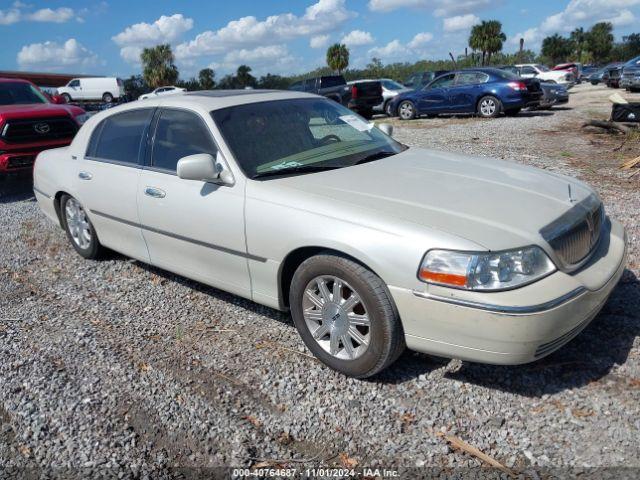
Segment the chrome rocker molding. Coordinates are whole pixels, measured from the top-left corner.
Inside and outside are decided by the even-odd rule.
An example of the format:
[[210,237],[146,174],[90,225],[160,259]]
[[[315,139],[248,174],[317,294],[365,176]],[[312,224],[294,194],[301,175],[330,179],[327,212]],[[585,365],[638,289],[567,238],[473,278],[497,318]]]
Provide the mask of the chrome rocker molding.
[[414,290],[412,293],[416,296],[427,299],[455,305],[483,310],[501,314],[514,315],[521,315],[538,313],[553,309],[582,294],[588,290],[584,287],[579,287],[557,298],[541,304],[526,306],[514,306],[487,304],[483,303],[445,297]]

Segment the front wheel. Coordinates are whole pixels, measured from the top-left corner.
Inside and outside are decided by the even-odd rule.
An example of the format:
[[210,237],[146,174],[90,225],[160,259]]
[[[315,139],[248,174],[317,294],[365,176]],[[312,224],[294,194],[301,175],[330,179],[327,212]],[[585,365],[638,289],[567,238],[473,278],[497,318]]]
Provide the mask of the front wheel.
[[63,93],[62,95],[63,99],[64,97],[65,103],[70,103],[72,101],[72,97],[67,93]]
[[316,357],[329,367],[346,375],[361,378],[370,377],[392,364],[404,350],[404,335],[398,314],[384,282],[367,268],[345,257],[328,253],[311,257],[301,264],[294,274],[290,291],[290,305],[294,323],[304,342]]
[[389,101],[385,104],[384,109],[384,113],[389,117],[394,117],[396,116],[394,111],[392,107],[392,105],[390,101]]
[[94,259],[98,258],[103,254],[104,250],[98,239],[96,232],[82,205],[75,198],[68,195],[63,195],[60,201],[60,208],[63,227],[74,249],[83,257],[89,259]]
[[479,102],[478,101],[477,111],[480,116],[484,118],[495,118],[501,113],[502,109],[502,105],[500,101],[496,97],[490,96],[486,96],[481,98]]
[[416,109],[414,105],[411,101],[404,101],[399,104],[398,110],[398,114],[401,120],[411,120],[416,118],[417,114]]

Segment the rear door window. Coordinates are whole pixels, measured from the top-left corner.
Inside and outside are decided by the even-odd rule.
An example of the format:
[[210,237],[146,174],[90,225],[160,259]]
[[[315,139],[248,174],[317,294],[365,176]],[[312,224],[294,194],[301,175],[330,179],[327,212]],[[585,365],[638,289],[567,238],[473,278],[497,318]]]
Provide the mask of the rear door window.
[[101,122],[92,133],[86,156],[96,159],[131,166],[138,166],[140,162],[142,149],[146,143],[147,132],[154,109],[149,108],[132,110],[112,115]]
[[200,153],[209,153],[215,157],[217,150],[209,129],[200,116],[193,112],[175,109],[163,109],[160,113],[155,131],[151,163],[152,168],[168,172],[175,173],[178,161],[183,157]]

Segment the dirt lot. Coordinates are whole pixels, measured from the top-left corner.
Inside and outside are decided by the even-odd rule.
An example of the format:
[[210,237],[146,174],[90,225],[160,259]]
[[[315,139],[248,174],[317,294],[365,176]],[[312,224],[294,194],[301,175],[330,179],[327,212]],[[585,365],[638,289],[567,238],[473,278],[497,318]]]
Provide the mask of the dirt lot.
[[[98,474],[131,477],[175,478],[198,469],[220,465],[360,466],[411,467],[405,478],[460,472],[483,463],[447,442],[444,434],[464,440],[518,473],[533,477],[537,471],[565,478],[569,473],[600,477],[604,467],[640,467],[640,214],[640,176],[618,169],[621,160],[640,155],[640,143],[580,129],[584,117],[608,117],[607,97],[613,91],[585,84],[574,89],[568,106],[549,112],[524,112],[521,116],[487,121],[473,118],[443,118],[394,123],[398,139],[408,144],[503,158],[577,176],[591,183],[603,197],[608,213],[624,223],[630,239],[630,266],[601,315],[577,338],[557,353],[537,363],[516,367],[497,367],[455,362],[408,352],[390,369],[371,381],[350,380],[323,367],[308,354],[287,315],[116,255],[101,262],[85,262],[70,248],[63,233],[45,220],[34,201],[28,180],[9,179],[0,184],[0,470],[19,473],[27,468],[88,477]],[[611,478],[634,477],[638,470],[610,470]]]

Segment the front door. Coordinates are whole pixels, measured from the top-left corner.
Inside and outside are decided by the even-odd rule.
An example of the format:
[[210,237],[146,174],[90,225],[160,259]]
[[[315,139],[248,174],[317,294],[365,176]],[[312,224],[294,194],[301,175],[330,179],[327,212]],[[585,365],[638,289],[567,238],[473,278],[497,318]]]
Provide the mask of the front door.
[[85,156],[78,159],[75,181],[75,191],[79,201],[86,208],[102,244],[128,256],[148,262],[148,253],[139,224],[137,198],[138,185],[149,125],[154,111],[153,107],[126,111],[110,116],[101,122],[93,131]]
[[454,82],[455,74],[447,74],[438,78],[425,87],[420,93],[420,98],[418,102],[418,109],[421,114],[438,113],[447,109],[449,101],[449,88]]
[[177,161],[182,157],[198,153],[210,153],[215,157],[217,150],[209,128],[203,118],[196,111],[166,108],[158,111],[153,144],[139,183],[138,198],[142,231],[148,247],[151,263],[191,278],[246,297],[251,295],[244,229],[244,185],[236,183],[232,186],[224,186],[206,182],[180,179],[176,174]]

